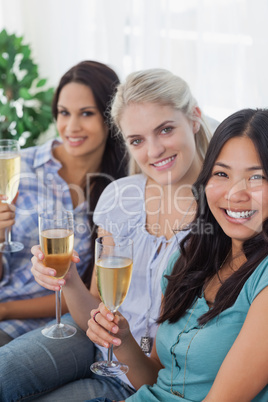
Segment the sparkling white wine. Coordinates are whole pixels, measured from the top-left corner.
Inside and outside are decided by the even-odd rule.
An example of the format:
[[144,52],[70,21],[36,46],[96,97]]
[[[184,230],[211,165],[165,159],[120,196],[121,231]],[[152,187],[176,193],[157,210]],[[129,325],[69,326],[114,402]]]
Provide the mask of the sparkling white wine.
[[98,290],[101,298],[106,307],[112,311],[115,312],[124,300],[128,291],[131,279],[132,271],[132,266],[133,264],[132,259],[121,257],[110,256],[108,257],[104,257],[97,261],[96,267],[97,281]]
[[74,241],[74,235],[73,231],[66,229],[60,229],[48,229],[41,232],[40,239],[41,247],[45,256],[44,262],[46,266],[53,268],[57,271],[56,278],[63,278],[69,270],[70,265],[73,251]]
[[5,195],[9,198],[5,202],[11,203],[15,196],[18,190],[20,174],[20,155],[12,153],[0,153],[0,194]]

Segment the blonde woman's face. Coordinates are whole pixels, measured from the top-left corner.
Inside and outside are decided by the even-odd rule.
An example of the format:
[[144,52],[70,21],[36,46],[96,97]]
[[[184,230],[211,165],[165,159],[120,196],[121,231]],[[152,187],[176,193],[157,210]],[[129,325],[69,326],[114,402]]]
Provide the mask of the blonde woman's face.
[[174,184],[179,185],[192,184],[195,180],[199,172],[201,166],[201,162],[197,154],[195,142],[195,135],[199,128],[199,123],[191,121],[180,111],[176,110],[172,107],[153,103],[134,103],[127,106],[124,110],[120,123],[123,134],[130,152],[145,175],[161,185]]

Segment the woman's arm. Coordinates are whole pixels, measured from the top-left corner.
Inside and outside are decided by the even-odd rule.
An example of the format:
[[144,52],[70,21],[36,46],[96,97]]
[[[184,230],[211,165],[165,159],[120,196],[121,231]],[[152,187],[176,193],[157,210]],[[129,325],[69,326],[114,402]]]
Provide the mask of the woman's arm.
[[[11,205],[4,203],[1,202],[1,201],[7,199],[7,197],[3,195],[0,195],[0,239],[0,243],[4,242],[5,240],[5,229],[11,226],[15,223],[15,209],[14,205],[9,206]],[[0,281],[2,280],[3,274],[2,258],[2,254],[0,252]],[[16,196],[14,201],[16,200],[17,196]]]
[[[39,297],[33,299],[19,300],[0,303],[0,321],[11,319],[23,319],[34,318],[55,317],[55,295],[47,295],[49,296]],[[67,313],[68,309],[63,296],[62,301],[62,314]]]
[[238,336],[223,362],[210,391],[203,402],[250,402],[268,383],[268,290],[268,286],[257,295],[249,310],[243,326]]
[[[76,268],[76,266],[73,262],[67,274],[64,279],[55,278],[56,271],[50,267],[46,267],[42,262],[44,256],[39,246],[35,246],[31,249],[34,256],[32,259],[32,266],[31,270],[36,280],[39,284],[47,289],[55,291],[60,289],[61,285],[62,287],[63,295],[68,309],[73,318],[80,327],[86,331],[87,327],[87,322],[90,316],[91,309],[96,307],[99,304],[100,300],[97,296],[92,295],[81,279]],[[79,258],[74,255],[73,260],[74,262],[78,262]]]
[[[143,352],[132,335],[127,321],[118,311],[114,316],[102,302],[97,309],[92,311],[91,314],[92,318],[89,320],[88,325],[87,336],[95,343],[108,348],[110,343],[114,345],[114,353],[119,361],[123,362],[129,366],[129,371],[127,375],[133,386],[137,389],[146,384],[154,384],[157,378],[158,372],[163,367],[160,362],[159,358],[156,351],[155,344],[153,346],[151,357],[147,357]],[[94,314],[99,311],[94,320]]]
[[[54,277],[57,272],[53,269],[45,266],[42,262],[44,255],[39,246],[33,246],[32,251],[34,256],[32,259],[32,272],[36,281],[42,286],[53,291],[60,290],[61,285],[62,287],[63,294],[70,313],[75,321],[85,332],[87,328],[87,323],[90,317],[90,311],[98,306],[100,302],[100,298],[98,293],[95,275],[95,268],[94,270],[92,278],[90,291],[88,290],[78,274],[75,264],[71,264],[69,271],[64,279],[58,279]],[[98,235],[101,236],[111,234],[102,230],[98,230]],[[78,262],[79,258],[74,255],[73,258],[73,262]]]

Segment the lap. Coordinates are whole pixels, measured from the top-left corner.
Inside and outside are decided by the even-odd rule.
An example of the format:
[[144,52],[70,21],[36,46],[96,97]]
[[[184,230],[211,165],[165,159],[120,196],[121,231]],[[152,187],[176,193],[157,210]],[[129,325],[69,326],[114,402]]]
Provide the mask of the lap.
[[62,402],[84,402],[87,400],[96,399],[96,401],[105,401],[105,397],[109,397],[108,401],[110,399],[118,401],[124,400],[136,391],[124,383],[119,378],[103,377],[93,374],[90,378],[72,382],[48,394],[38,398],[38,402],[49,402],[53,401]]
[[[11,400],[18,400],[30,395],[39,395],[59,387],[69,382],[88,377],[92,374],[89,369],[90,365],[95,359],[96,348],[86,335],[74,322],[69,314],[63,316],[62,321],[77,326],[77,333],[72,337],[65,339],[56,340],[47,338],[41,334],[41,329],[37,329],[29,332],[15,339],[6,345],[0,348],[0,371],[1,375],[0,400],[4,402],[8,402]],[[16,383],[16,387],[12,386]]]
[[0,331],[0,347],[1,347],[7,344],[13,340],[13,338],[11,337],[5,332],[1,330]]

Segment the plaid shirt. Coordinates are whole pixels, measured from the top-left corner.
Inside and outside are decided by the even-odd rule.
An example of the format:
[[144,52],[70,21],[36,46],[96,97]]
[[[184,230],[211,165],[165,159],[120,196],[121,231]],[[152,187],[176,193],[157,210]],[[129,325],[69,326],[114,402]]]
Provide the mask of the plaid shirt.
[[[12,240],[21,242],[25,245],[22,251],[9,254],[3,254],[3,277],[0,283],[0,302],[35,298],[54,293],[38,285],[31,272],[31,246],[39,244],[38,221],[38,214],[43,210],[48,210],[59,206],[74,212],[75,230],[75,249],[78,253],[81,260],[77,265],[78,273],[82,274],[88,265],[91,256],[90,245],[90,231],[87,212],[89,203],[85,200],[73,210],[72,202],[68,185],[58,174],[61,164],[52,155],[51,148],[61,143],[57,140],[52,140],[41,146],[28,148],[21,151],[21,175],[19,189],[19,195],[16,204],[16,221],[12,228]],[[14,338],[45,324],[54,317],[48,318],[17,320],[6,320],[0,322],[0,329]]]

